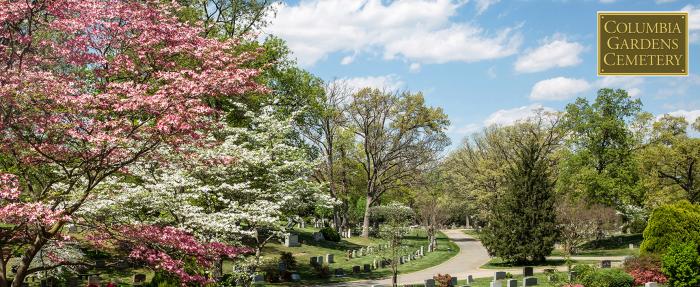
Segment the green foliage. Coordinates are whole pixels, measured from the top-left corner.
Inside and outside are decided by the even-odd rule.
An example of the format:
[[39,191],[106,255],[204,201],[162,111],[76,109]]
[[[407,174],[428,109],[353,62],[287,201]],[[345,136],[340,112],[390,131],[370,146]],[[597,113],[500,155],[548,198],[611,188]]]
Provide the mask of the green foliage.
[[692,242],[686,242],[682,243],[675,243],[670,246],[662,259],[662,271],[668,278],[667,285],[671,287],[687,287],[698,286],[700,283],[700,256],[697,243]]
[[502,153],[511,153],[504,162],[510,163],[506,175],[505,189],[491,205],[492,215],[489,219],[489,224],[483,229],[480,238],[490,254],[511,262],[520,263],[531,261],[536,262],[542,262],[553,250],[558,234],[558,230],[556,222],[553,170],[550,153],[556,144],[555,128],[529,123],[508,128],[505,145],[512,143],[513,148],[503,149]]
[[320,230],[320,231],[323,235],[325,239],[326,240],[336,242],[340,242],[341,238],[339,233],[333,228],[329,227],[325,227]]
[[287,270],[296,270],[297,266],[297,262],[296,259],[291,252],[281,252],[280,256],[279,261],[285,263],[287,268]]
[[588,265],[577,265],[572,269],[578,273],[576,282],[588,287],[630,287],[634,286],[634,278],[620,269],[601,269]]
[[150,282],[144,285],[144,287],[177,287],[181,286],[180,281],[176,278],[169,274],[161,271],[156,271],[154,275],[154,276]]
[[593,103],[584,98],[577,99],[575,103],[567,105],[566,112],[566,126],[572,133],[570,140],[570,147],[574,152],[565,153],[558,185],[560,191],[566,193],[573,193],[584,197],[590,202],[599,203],[615,207],[621,210],[627,205],[641,206],[644,197],[637,183],[639,177],[636,164],[631,156],[635,145],[633,134],[626,124],[641,112],[641,103],[638,99],[634,100],[623,90],[601,89]]
[[668,246],[675,242],[693,242],[700,245],[700,205],[691,203],[687,201],[681,201],[676,203],[662,206],[653,211],[648,224],[643,234],[644,240],[640,248],[641,252],[654,252],[663,253]]

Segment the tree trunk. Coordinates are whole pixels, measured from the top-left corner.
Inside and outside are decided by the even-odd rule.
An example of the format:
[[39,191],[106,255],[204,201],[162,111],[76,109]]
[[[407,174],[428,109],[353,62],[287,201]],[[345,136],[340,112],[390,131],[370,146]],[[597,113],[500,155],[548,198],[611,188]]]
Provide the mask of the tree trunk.
[[397,287],[398,286],[397,281],[397,273],[398,272],[394,271],[392,277],[392,285],[393,287]]
[[362,237],[367,238],[369,237],[369,233],[370,217],[369,219],[370,213],[370,208],[373,200],[372,200],[371,196],[368,195],[367,197],[363,222]]
[[12,287],[20,287],[28,274],[27,272],[33,259],[46,242],[46,239],[42,238],[41,236],[37,236],[34,241],[27,249],[23,255],[19,266],[12,282]]

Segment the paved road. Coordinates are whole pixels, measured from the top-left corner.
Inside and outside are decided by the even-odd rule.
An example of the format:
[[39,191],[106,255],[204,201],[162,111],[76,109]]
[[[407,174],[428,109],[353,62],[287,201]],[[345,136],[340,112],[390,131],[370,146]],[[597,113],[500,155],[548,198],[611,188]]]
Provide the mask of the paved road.
[[[479,267],[491,260],[486,250],[479,241],[463,233],[462,230],[443,230],[442,232],[446,234],[448,238],[460,247],[460,252],[449,260],[439,265],[426,269],[406,274],[399,274],[398,279],[398,284],[415,284],[424,283],[424,279],[429,279],[438,273],[456,276],[461,280],[472,274],[473,278],[488,277],[492,276],[496,270],[490,269],[482,269]],[[317,286],[332,286],[341,287],[381,285],[387,286],[391,286],[391,279],[384,279],[380,280],[368,280],[322,285]],[[616,256],[609,256],[607,257],[572,257],[572,259],[593,260],[622,260],[624,257]],[[510,269],[499,269],[499,271],[504,271],[516,274],[521,274],[523,268],[512,268]],[[546,268],[552,267],[538,267],[533,271],[541,272]],[[548,257],[548,259],[560,259],[557,257]],[[558,267],[562,271],[565,267]]]
[[[426,269],[406,274],[399,274],[398,278],[399,284],[408,284],[423,283],[425,279],[431,278],[437,273],[448,274],[460,278],[464,278],[468,275],[470,271],[478,270],[480,266],[488,262],[490,258],[486,250],[480,242],[466,235],[460,230],[443,230],[444,233],[456,244],[460,247],[460,252],[449,260],[439,265]],[[381,280],[369,280],[341,283],[330,285],[323,286],[354,286],[387,285],[391,285],[391,279],[385,279]],[[490,275],[494,271],[489,271]]]

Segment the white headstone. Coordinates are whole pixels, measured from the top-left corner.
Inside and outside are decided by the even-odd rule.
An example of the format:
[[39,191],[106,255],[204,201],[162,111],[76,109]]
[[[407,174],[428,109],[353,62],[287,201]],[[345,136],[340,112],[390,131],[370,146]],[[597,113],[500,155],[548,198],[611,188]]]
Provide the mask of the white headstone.
[[299,242],[298,241],[298,235],[289,233],[288,232],[285,236],[285,241],[284,245],[287,247],[295,247],[300,246]]
[[658,286],[657,282],[648,282],[643,286],[648,287],[656,287]]
[[502,282],[500,281],[492,281],[489,286],[492,287],[502,287]]

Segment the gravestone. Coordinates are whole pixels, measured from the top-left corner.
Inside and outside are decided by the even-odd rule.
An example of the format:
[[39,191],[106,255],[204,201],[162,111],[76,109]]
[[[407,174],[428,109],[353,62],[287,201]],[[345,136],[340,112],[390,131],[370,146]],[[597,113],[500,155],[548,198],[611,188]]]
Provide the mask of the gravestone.
[[420,246],[420,254],[419,252],[420,256],[424,256],[424,246]]
[[432,244],[429,244],[427,250],[429,252],[433,252],[433,248]]
[[324,257],[322,256],[317,256],[317,261],[318,265],[323,265],[324,261]]
[[278,265],[278,271],[282,272],[287,270],[287,267],[285,262],[279,262]]
[[399,258],[399,264],[404,264],[405,262],[404,261],[404,257],[402,256],[400,257]]
[[345,275],[344,270],[341,268],[336,268],[334,271],[335,276],[337,277],[341,277]]
[[600,264],[601,266],[601,268],[611,268],[611,261],[609,260],[602,260]]
[[379,263],[377,259],[375,259],[374,258],[373,263],[372,265],[374,269],[378,269],[379,267]]
[[298,235],[296,234],[287,233],[285,236],[285,241],[284,245],[287,247],[296,247],[300,246],[298,239]]
[[133,285],[139,285],[144,284],[146,279],[146,275],[144,274],[139,273],[134,275],[132,281],[133,279]]
[[361,247],[359,250],[359,255],[361,256],[365,256],[365,251],[364,247]]
[[506,272],[504,271],[496,271],[494,274],[494,281],[499,280],[505,279],[506,277]]
[[369,264],[364,264],[363,267],[363,272],[371,272],[371,265]]
[[630,243],[629,245],[629,249],[634,249],[635,248],[633,243]]
[[435,280],[433,279],[427,279],[426,281],[425,279],[424,286],[427,287],[435,287]]
[[352,267],[352,272],[355,274],[361,273],[360,272],[361,269],[359,265],[356,265]]
[[305,220],[301,220],[300,225],[299,223],[300,227],[300,228],[304,229],[305,227]]
[[352,253],[352,258],[357,258],[358,257],[357,254],[357,250],[353,250]]
[[318,242],[324,240],[324,237],[322,233],[320,232],[314,232],[312,235],[314,241]]
[[326,254],[326,262],[330,264],[330,263],[334,263],[335,262],[334,259],[334,255],[332,254]]
[[458,282],[456,275],[455,277],[451,277],[450,284],[450,286],[456,286],[457,284],[457,280]]
[[300,281],[301,279],[301,278],[300,274],[296,273],[292,273],[291,276],[291,280],[297,282],[295,281]]
[[90,285],[92,284],[100,286],[101,283],[99,282],[101,281],[99,276],[92,275],[88,277],[88,284]]
[[253,279],[253,281],[252,283],[257,285],[258,284],[263,284],[265,283],[264,276],[262,275],[256,274]]
[[313,266],[317,265],[318,261],[317,263],[317,257],[313,256],[309,258],[310,263],[308,263],[312,266]]
[[468,285],[469,284],[470,284],[474,282],[473,276],[472,275],[468,275],[466,280]]
[[502,287],[502,281],[491,281],[489,286],[492,287]]
[[526,277],[533,276],[533,267],[526,266],[528,267],[523,267],[523,276]]
[[575,271],[570,271],[568,274],[568,281],[571,282],[577,280],[577,272]]
[[648,287],[656,287],[658,286],[657,282],[648,282],[643,286]]
[[523,280],[523,286],[533,286],[538,285],[538,282],[536,277],[525,277]]
[[506,287],[517,287],[518,283],[517,285],[517,280],[515,279],[510,279],[506,280]]

